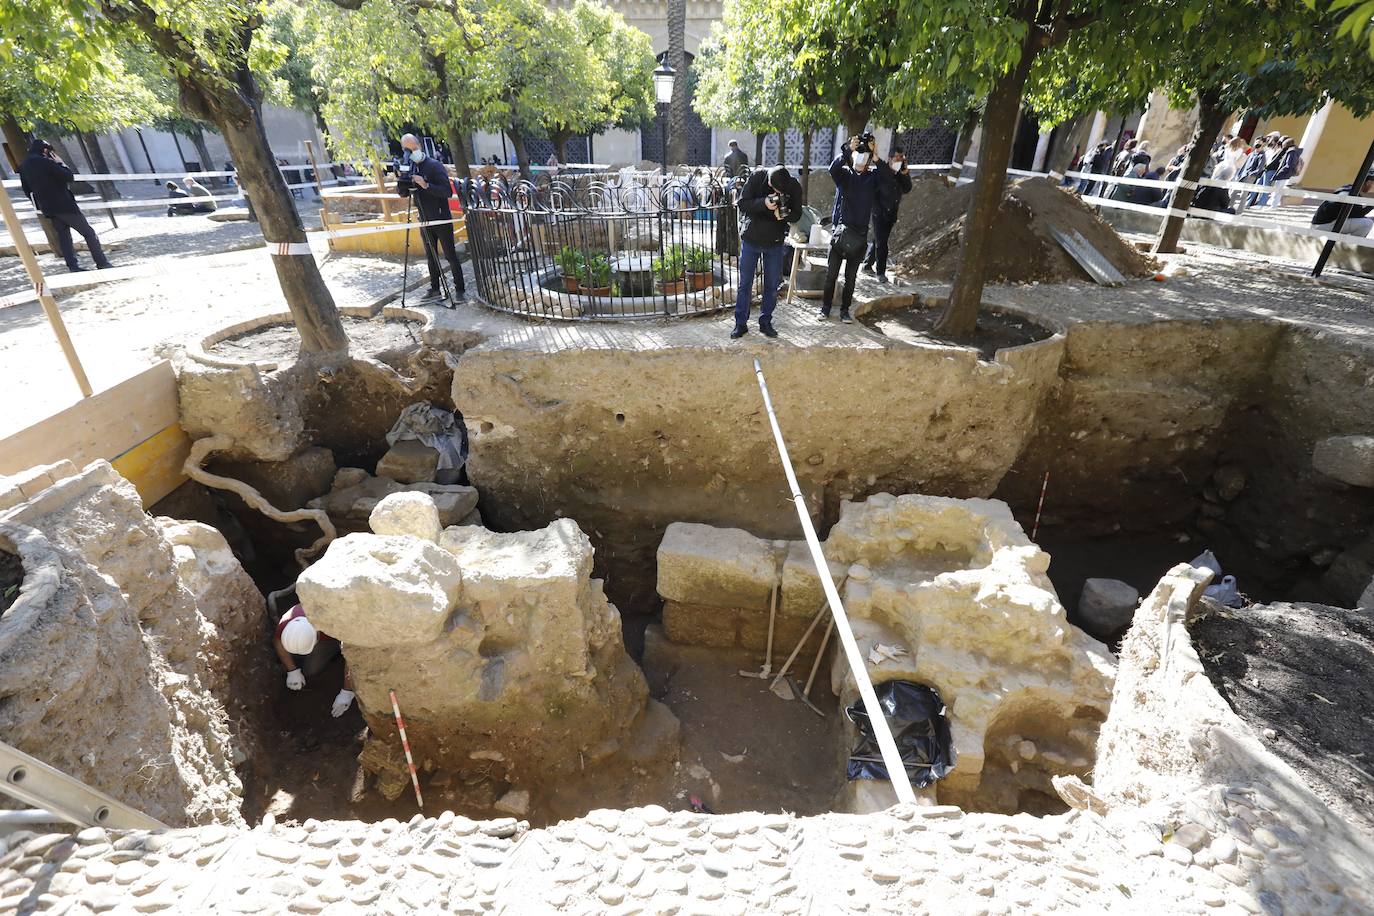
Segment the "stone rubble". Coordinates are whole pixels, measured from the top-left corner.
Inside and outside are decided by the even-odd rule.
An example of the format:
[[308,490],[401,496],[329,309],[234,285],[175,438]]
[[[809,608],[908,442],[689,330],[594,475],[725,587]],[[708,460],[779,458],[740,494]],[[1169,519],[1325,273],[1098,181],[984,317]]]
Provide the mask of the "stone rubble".
[[1123,632],[1129,626],[1141,596],[1134,587],[1120,580],[1107,578],[1087,578],[1084,583],[1077,608],[1077,617],[1083,629],[1101,641],[1107,642]]

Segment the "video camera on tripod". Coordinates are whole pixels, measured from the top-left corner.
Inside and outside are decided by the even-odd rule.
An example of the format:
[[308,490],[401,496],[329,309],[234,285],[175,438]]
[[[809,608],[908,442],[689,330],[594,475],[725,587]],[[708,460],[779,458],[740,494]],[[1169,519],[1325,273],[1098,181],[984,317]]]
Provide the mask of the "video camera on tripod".
[[414,172],[415,165],[408,155],[403,155],[394,158],[393,163],[393,169],[397,177],[398,186],[408,189],[412,188],[412,179]]

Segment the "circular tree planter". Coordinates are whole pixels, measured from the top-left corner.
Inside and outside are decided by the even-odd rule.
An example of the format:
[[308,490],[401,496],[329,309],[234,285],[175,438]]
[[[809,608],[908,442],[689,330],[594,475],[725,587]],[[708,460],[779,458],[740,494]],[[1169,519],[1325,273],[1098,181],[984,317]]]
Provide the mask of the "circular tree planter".
[[[190,358],[204,365],[220,368],[236,368],[252,366],[262,371],[272,371],[295,361],[296,353],[252,356],[250,346],[245,346],[244,352],[227,352],[221,344],[252,337],[255,332],[269,334],[274,328],[294,333],[294,323],[290,313],[273,313],[235,324],[214,332],[199,341],[188,344],[186,351]],[[345,331],[351,323],[375,322],[379,316],[387,325],[404,323],[415,325],[408,334],[390,335],[396,339],[379,341],[361,341],[353,355],[372,356],[395,350],[398,345],[410,344],[410,333],[419,341],[432,324],[433,316],[426,312],[411,308],[385,307],[377,317],[369,307],[343,307],[338,310],[345,321]]]

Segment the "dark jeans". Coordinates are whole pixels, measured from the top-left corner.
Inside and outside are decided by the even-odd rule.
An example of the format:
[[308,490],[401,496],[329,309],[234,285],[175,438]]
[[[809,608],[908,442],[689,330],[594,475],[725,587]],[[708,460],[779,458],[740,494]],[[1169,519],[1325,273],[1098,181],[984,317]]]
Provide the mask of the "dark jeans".
[[48,216],[56,231],[61,254],[70,270],[77,270],[79,266],[71,235],[73,229],[82,236],[97,267],[108,267],[112,266],[104,254],[97,234],[80,211],[53,214]]
[[425,243],[425,250],[428,266],[431,289],[439,289],[441,270],[437,257],[437,250],[441,247],[454,275],[454,294],[461,294],[465,292],[465,284],[460,260],[457,253],[454,229],[452,222],[438,225],[422,227],[421,231],[424,235]]
[[741,238],[740,247],[739,274],[735,310],[735,324],[739,327],[747,326],[751,306],[753,283],[759,259],[763,260],[763,288],[760,313],[760,323],[770,322],[776,305],[778,289],[780,285],[787,248],[784,243],[763,247]]
[[889,215],[881,213],[875,210],[873,217],[874,238],[869,244],[864,261],[865,266],[872,266],[876,264],[876,270],[878,274],[885,274],[889,250],[889,239],[896,222],[897,216],[895,212]]
[[845,287],[841,303],[841,314],[848,314],[851,305],[859,267],[866,249],[866,233],[846,226],[842,232],[832,238],[827,261],[827,272],[823,295],[822,311],[827,314],[831,311],[835,288],[842,264],[844,265]]

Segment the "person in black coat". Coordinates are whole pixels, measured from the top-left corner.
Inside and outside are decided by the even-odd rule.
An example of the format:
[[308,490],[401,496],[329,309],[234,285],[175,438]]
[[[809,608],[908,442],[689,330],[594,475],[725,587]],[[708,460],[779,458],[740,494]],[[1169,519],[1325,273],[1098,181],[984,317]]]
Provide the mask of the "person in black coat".
[[763,288],[758,329],[767,337],[777,337],[772,321],[786,254],[785,238],[789,223],[800,221],[803,203],[801,185],[785,166],[777,166],[770,169],[759,168],[753,171],[741,189],[736,202],[739,223],[740,253],[734,328],[729,336],[736,340],[746,333],[752,297],[753,282],[759,260],[763,261]]
[[832,216],[832,236],[827,263],[827,271],[819,320],[824,321],[830,318],[836,284],[843,265],[845,275],[845,288],[841,302],[840,319],[842,323],[851,323],[850,310],[858,271],[867,247],[867,233],[881,185],[885,181],[874,160],[872,134],[867,133],[851,138],[828,169],[836,187],[836,196]]
[[452,271],[454,294],[458,297],[465,296],[465,285],[461,263],[458,257],[451,211],[447,203],[453,191],[447,171],[439,161],[425,154],[417,137],[406,133],[401,140],[402,150],[411,165],[409,178],[398,178],[397,187],[399,195],[412,198],[421,222],[444,221],[436,225],[422,227],[420,231],[424,242],[431,287],[423,298],[434,298],[440,295],[441,268],[437,256],[437,249],[441,247]]
[[722,160],[726,178],[735,177],[748,171],[749,161],[748,156],[740,149],[737,141],[731,140],[729,144],[729,151]]
[[97,235],[79,208],[70,187],[74,177],[74,171],[66,165],[47,141],[35,139],[19,169],[23,193],[31,199],[36,209],[50,220],[56,232],[61,254],[71,272],[84,270],[78,262],[71,234],[74,229],[82,236],[97,268],[106,269],[114,267],[105,256]]
[[874,207],[872,222],[874,237],[869,244],[863,266],[864,270],[873,272],[876,264],[877,280],[887,284],[886,270],[888,254],[888,242],[897,219],[901,198],[912,190],[912,180],[906,166],[904,151],[895,146],[890,152],[887,163],[879,162],[878,169],[881,179],[877,200]]

